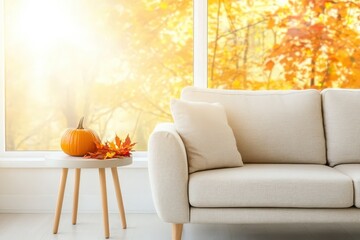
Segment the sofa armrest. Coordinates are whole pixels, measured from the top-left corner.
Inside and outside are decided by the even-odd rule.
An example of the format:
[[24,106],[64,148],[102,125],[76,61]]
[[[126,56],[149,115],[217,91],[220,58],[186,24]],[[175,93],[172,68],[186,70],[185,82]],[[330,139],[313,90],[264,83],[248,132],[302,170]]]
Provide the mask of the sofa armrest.
[[157,125],[150,137],[148,145],[150,185],[151,183],[152,193],[156,210],[159,216],[163,221],[173,223],[185,223],[189,222],[189,210],[188,187],[188,166],[186,152],[183,142],[172,123],[162,123]]

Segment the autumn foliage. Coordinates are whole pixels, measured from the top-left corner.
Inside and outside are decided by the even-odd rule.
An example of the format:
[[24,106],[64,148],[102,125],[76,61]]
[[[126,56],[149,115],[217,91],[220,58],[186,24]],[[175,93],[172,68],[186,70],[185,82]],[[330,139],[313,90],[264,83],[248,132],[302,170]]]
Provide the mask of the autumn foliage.
[[129,157],[131,156],[131,152],[130,152],[135,145],[137,143],[132,143],[130,138],[128,134],[125,140],[121,140],[116,134],[116,136],[113,142],[107,140],[104,144],[100,142],[95,142],[97,148],[96,152],[91,152],[87,153],[84,157],[86,158],[105,159],[114,158]]
[[209,86],[217,88],[248,89],[301,89],[312,88],[321,89],[334,87],[349,88],[360,88],[360,26],[360,1],[306,0],[272,0],[246,1],[220,0],[218,1],[209,1]]

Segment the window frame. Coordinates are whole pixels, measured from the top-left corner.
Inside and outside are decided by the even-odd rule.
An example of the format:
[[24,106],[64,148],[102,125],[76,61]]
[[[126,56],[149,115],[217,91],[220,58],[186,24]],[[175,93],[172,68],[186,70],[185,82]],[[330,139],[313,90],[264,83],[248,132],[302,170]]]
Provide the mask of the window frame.
[[[5,138],[5,58],[5,44],[4,33],[5,21],[4,17],[0,17],[0,21],[0,162],[0,167],[30,167],[27,163],[43,161],[48,154],[59,151],[6,151]],[[207,35],[207,0],[193,0],[193,43],[194,41],[193,50],[193,86],[203,88],[207,88],[207,58],[208,50],[207,46],[208,42]],[[147,161],[147,151],[133,152],[134,161]],[[5,0],[0,0],[0,16],[5,15]],[[11,164],[11,160],[16,163]],[[38,166],[36,163],[34,167]]]

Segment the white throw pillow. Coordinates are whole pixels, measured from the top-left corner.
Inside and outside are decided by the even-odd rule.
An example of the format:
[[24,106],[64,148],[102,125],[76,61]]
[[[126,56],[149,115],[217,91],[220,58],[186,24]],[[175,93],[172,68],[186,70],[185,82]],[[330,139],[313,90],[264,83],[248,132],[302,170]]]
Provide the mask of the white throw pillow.
[[171,102],[171,109],[175,124],[176,129],[183,141],[186,148],[190,173],[198,171],[210,169],[243,166],[242,158],[237,148],[235,138],[232,130],[228,124],[226,113],[224,107],[218,103],[193,102],[174,99]]

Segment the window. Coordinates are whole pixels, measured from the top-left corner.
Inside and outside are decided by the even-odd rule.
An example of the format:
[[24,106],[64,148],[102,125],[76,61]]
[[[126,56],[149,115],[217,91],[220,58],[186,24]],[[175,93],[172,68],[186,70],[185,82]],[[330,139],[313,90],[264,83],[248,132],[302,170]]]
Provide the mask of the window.
[[123,137],[128,133],[137,144],[136,150],[146,150],[147,140],[156,123],[171,120],[168,100],[172,97],[178,97],[182,88],[193,83],[193,1],[151,0],[118,1],[86,0],[74,1],[52,0],[5,0],[4,10],[5,16],[5,128],[6,132],[5,146],[7,151],[30,150],[58,150],[60,138],[63,130],[69,127],[75,127],[82,116],[86,118],[86,126],[98,132],[102,139],[112,139],[116,133]]
[[137,144],[137,150],[146,151],[147,138],[157,122],[171,121],[169,102],[171,97],[178,97],[182,88],[189,85],[214,88],[239,89],[295,89],[339,87],[344,88],[360,88],[360,48],[360,5],[353,1],[275,0],[199,0],[195,1],[181,0],[112,0],[108,1],[94,0],[87,1],[39,0],[0,0],[4,19],[5,53],[5,93],[5,110],[5,147],[8,151],[31,150],[59,150],[59,139],[63,130],[68,127],[75,127],[82,116],[86,116],[86,125],[99,133],[103,139],[112,138],[115,133],[122,134],[128,133]]
[[360,5],[354,1],[324,1],[305,0],[301,1],[291,0],[262,0],[254,1],[208,0],[208,20],[209,24],[208,47],[208,81],[209,87],[217,88],[240,89],[299,89],[314,88],[319,89],[335,87],[348,88],[359,88],[360,62]]

